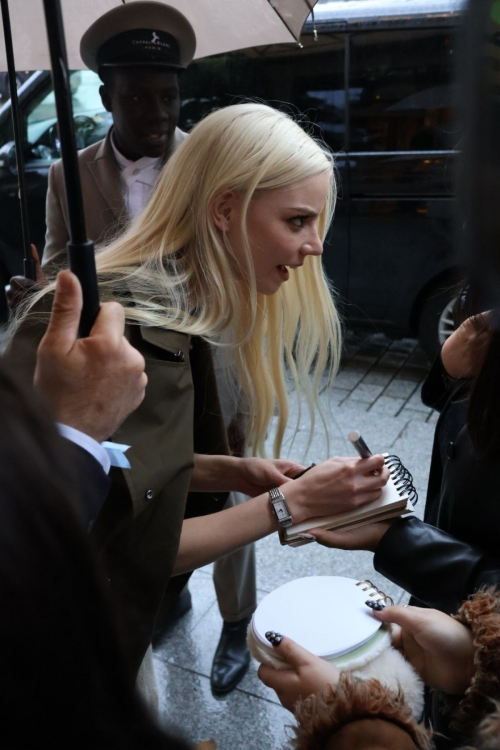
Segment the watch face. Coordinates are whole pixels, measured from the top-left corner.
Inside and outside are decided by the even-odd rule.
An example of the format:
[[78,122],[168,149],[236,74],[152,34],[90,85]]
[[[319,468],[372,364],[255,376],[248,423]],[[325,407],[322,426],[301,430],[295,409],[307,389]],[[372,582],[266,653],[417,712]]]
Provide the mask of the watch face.
[[283,501],[279,500],[274,502],[275,511],[277,516],[279,520],[286,519],[290,517],[289,513]]

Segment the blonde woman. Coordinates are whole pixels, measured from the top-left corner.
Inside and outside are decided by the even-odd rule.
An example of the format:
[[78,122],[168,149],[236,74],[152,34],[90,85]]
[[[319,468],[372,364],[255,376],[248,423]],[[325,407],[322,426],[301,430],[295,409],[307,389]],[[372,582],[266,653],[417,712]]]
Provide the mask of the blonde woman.
[[[252,103],[233,106],[208,115],[168,161],[150,202],[124,235],[99,251],[96,258],[102,299],[119,299],[125,309],[127,338],[145,355],[148,384],[144,401],[112,438],[131,447],[127,454],[132,468],[113,471],[111,492],[91,531],[92,542],[104,565],[111,589],[122,604],[122,630],[130,657],[137,668],[148,646],[156,612],[169,578],[206,564],[279,529],[267,490],[280,487],[294,522],[347,509],[377,498],[387,479],[381,456],[368,459],[330,458],[294,482],[290,479],[303,468],[294,461],[229,457],[227,451],[208,348],[230,330],[238,378],[249,405],[248,442],[255,456],[262,455],[271,416],[278,414],[274,452],[278,457],[288,416],[286,369],[310,406],[312,428],[319,385],[326,369],[331,378],[337,368],[340,346],[340,326],[321,262],[322,245],[334,207],[335,187],[332,156],[289,117],[266,106]],[[183,520],[187,490],[206,492],[236,490],[253,496],[247,503],[220,512]],[[38,339],[37,312],[47,302],[45,289],[21,322],[12,346],[18,352],[22,341]]]

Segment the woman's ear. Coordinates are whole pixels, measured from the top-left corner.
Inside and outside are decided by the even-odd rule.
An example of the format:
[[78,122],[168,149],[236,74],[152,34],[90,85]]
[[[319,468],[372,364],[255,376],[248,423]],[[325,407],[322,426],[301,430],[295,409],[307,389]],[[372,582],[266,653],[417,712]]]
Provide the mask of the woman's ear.
[[223,232],[227,232],[231,227],[235,219],[237,197],[234,191],[228,191],[214,198],[211,208],[212,219],[216,227]]

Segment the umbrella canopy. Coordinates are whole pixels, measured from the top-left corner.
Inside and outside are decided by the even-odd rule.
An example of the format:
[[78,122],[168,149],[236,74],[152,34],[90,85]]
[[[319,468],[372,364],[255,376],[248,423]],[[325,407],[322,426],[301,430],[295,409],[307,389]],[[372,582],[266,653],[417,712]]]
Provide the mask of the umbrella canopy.
[[[296,41],[307,17],[317,0],[169,0],[167,4],[181,11],[193,25],[197,39],[196,58],[254,46]],[[45,22],[42,0],[17,0],[11,3],[11,23],[14,42],[16,69],[21,70],[50,69],[50,59],[44,26]],[[85,67],[79,54],[80,39],[85,31],[98,17],[121,4],[121,0],[61,0],[62,7],[69,69],[81,69]],[[1,37],[0,44],[0,71],[8,70],[4,43]]]

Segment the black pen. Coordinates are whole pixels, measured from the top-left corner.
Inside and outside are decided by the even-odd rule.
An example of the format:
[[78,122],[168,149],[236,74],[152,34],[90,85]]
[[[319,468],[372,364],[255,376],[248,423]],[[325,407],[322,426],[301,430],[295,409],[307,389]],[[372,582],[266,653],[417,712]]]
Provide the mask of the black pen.
[[[358,430],[353,430],[348,433],[348,438],[354,447],[361,458],[368,458],[373,455]],[[375,470],[376,471],[371,472],[378,477],[379,472]]]
[[313,462],[310,466],[304,469],[292,478],[295,480],[301,477],[307,472],[311,469],[315,467],[317,465],[314,463]]

